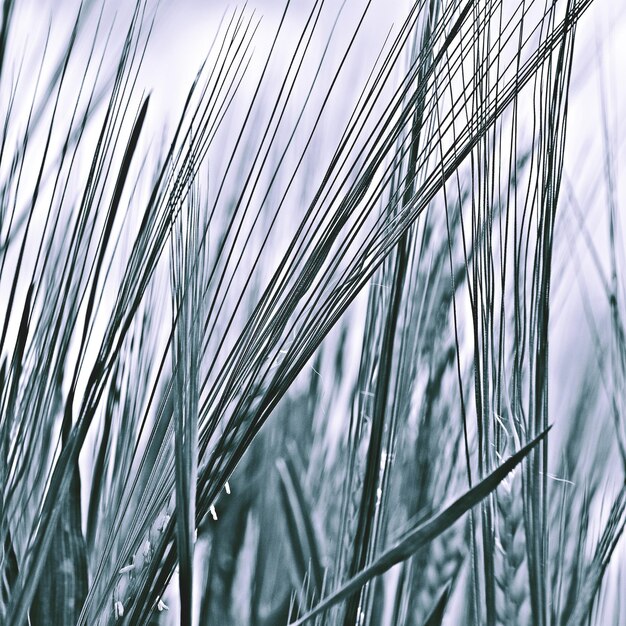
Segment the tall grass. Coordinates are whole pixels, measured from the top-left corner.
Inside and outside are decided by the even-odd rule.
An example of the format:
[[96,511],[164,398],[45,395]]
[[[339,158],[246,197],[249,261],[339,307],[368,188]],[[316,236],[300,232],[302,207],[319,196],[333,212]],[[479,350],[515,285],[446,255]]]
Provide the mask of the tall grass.
[[[44,40],[34,72],[20,56],[14,30],[21,3],[4,0],[0,36],[0,98],[4,120],[0,150],[0,354],[1,618],[4,624],[429,624],[583,624],[624,619],[618,599],[604,593],[626,518],[623,393],[626,370],[618,199],[608,117],[604,124],[610,278],[563,171],[576,29],[592,0],[522,1],[416,0],[390,34],[375,32],[365,79],[353,90],[349,69],[361,53],[374,1],[309,2],[296,19],[288,1],[266,46],[254,47],[262,28],[258,14],[246,8],[226,11],[171,130],[151,113],[156,96],[142,92],[142,73],[156,18],[150,2],[137,0],[119,47],[102,6],[83,2],[57,59],[53,37]],[[583,239],[597,262],[610,319],[607,335],[598,329],[584,384],[564,414],[555,415],[550,398],[554,292],[564,288],[555,260],[572,240]],[[600,427],[611,442],[592,438]],[[599,354],[608,339],[610,359]]]

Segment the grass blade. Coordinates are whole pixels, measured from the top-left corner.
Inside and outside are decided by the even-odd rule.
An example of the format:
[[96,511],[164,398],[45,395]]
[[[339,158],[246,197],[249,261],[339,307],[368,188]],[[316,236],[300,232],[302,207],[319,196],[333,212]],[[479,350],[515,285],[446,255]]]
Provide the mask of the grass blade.
[[427,618],[423,626],[441,626],[451,591],[451,584],[449,583],[442,592],[436,604]]
[[500,482],[547,436],[549,429],[547,429],[503,463],[489,475],[443,510],[429,519],[420,523],[414,528],[406,532],[404,536],[388,549],[371,564],[345,583],[336,591],[322,601],[313,609],[292,624],[298,626],[307,622],[337,603],[349,598],[373,578],[382,574],[409,557],[447,529],[486,496],[493,492]]
[[311,510],[298,477],[293,461],[288,457],[277,459],[276,466],[279,475],[283,507],[285,511],[290,538],[290,543],[300,583],[310,571],[310,581],[308,587],[313,596],[321,593],[324,576],[319,553],[319,541],[317,537],[311,516]]

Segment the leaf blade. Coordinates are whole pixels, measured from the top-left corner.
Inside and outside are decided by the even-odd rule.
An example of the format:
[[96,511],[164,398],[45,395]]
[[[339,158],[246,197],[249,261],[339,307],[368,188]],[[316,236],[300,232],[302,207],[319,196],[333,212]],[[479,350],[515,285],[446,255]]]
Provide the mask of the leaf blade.
[[306,614],[293,623],[292,626],[300,626],[340,601],[350,597],[371,579],[384,573],[398,563],[408,558],[443,532],[496,488],[501,481],[546,437],[550,429],[548,428],[513,455],[479,483],[470,489],[442,511],[410,530],[371,564],[350,579]]

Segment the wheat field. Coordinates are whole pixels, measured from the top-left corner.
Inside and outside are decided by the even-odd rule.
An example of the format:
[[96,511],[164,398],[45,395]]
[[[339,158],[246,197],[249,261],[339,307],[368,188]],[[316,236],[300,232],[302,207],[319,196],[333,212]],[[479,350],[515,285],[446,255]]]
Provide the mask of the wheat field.
[[195,0],[1,0],[0,68],[0,624],[9,626],[192,625],[476,626],[621,626],[625,624],[626,422],[626,240],[622,224],[626,34],[622,6],[611,0],[252,0],[241,6]]

